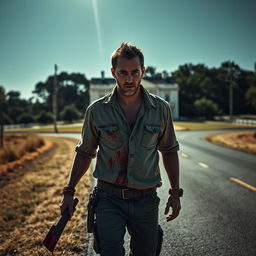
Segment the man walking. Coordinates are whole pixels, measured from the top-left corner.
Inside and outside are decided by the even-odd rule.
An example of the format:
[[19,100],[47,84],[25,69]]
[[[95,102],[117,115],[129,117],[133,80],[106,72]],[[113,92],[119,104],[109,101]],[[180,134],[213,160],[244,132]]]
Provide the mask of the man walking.
[[145,71],[143,54],[140,49],[127,43],[122,43],[120,47],[114,51],[111,57],[112,65],[111,72],[116,81],[116,86],[111,93],[93,102],[86,110],[83,127],[81,140],[76,149],[76,154],[68,183],[63,191],[64,195],[61,206],[61,211],[68,207],[71,217],[73,213],[73,198],[75,191],[75,187],[90,165],[92,158],[98,157],[93,175],[97,180],[97,188],[99,199],[96,209],[96,223],[102,256],[124,256],[125,252],[123,245],[126,227],[131,237],[130,246],[132,256],[156,256],[158,233],[158,216],[159,198],[156,192],[156,188],[161,186],[158,151],[162,153],[163,163],[170,182],[169,197],[164,214],[168,214],[170,206],[173,213],[167,217],[167,221],[172,220],[178,216],[180,209],[180,198],[182,191],[179,186],[179,168],[177,152],[179,148],[173,126],[171,110],[169,104],[159,97],[149,93],[141,84],[141,80]]

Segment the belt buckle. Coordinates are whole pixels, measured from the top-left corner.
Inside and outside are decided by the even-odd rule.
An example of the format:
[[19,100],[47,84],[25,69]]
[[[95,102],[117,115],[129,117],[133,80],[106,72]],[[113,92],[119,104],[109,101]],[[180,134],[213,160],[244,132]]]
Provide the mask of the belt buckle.
[[129,189],[123,189],[120,191],[122,191],[121,195],[122,193],[122,199],[126,199],[125,200],[130,198],[125,197],[125,191],[129,191]]

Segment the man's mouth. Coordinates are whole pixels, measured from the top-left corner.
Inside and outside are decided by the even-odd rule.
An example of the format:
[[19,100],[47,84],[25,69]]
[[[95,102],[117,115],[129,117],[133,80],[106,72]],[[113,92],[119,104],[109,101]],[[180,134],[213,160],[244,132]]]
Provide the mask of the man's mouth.
[[126,89],[127,88],[129,88],[136,87],[132,84],[125,84]]

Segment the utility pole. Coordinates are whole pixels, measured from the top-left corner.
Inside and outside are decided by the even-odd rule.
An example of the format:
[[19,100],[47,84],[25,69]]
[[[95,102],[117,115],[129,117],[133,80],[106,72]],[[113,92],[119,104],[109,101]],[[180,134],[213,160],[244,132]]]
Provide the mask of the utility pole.
[[4,143],[3,142],[4,138],[3,137],[4,130],[3,132],[4,128],[3,113],[3,109],[2,105],[3,107],[2,97],[0,100],[1,100],[0,105],[0,148],[3,148]]
[[0,148],[3,148],[4,144],[4,137],[3,139],[4,131],[4,121],[3,110],[4,112],[3,107],[4,103],[5,93],[4,89],[0,86]]
[[56,64],[54,66],[54,75],[53,92],[53,121],[54,129],[55,133],[58,133],[57,124],[57,110],[58,112],[57,105],[57,101],[58,87],[57,72],[57,68],[58,68]]
[[232,67],[230,67],[230,72],[229,87],[229,109],[230,121],[233,117],[233,76]]
[[230,121],[233,117],[233,95],[234,79],[234,72],[235,70],[233,68],[232,62],[229,62],[228,66],[226,68],[227,73],[226,77],[226,81],[228,81],[229,85],[229,115]]

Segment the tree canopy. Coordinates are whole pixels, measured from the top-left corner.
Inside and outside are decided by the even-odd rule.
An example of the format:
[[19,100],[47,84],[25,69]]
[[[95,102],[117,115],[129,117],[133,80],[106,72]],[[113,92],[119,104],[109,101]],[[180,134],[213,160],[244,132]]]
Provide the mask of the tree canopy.
[[[177,71],[171,72],[165,70],[158,72],[156,67],[150,66],[146,68],[145,76],[154,78],[165,77],[172,75],[173,79],[179,86],[179,102],[180,116],[194,118],[200,117],[211,118],[216,115],[229,115],[229,89],[231,85],[233,89],[234,114],[256,114],[256,72],[241,69],[238,64],[230,61],[225,61],[218,67],[209,68],[204,64],[197,64],[187,63],[178,67]],[[3,123],[8,124],[14,124],[22,122],[27,122],[51,123],[53,119],[52,110],[52,104],[54,76],[50,75],[44,82],[41,81],[36,84],[33,93],[34,96],[27,100],[21,98],[20,92],[12,90],[6,93],[4,87],[0,86],[1,109]],[[62,72],[57,75],[58,87],[57,103],[59,116],[57,120],[62,120],[70,122],[83,116],[84,112],[90,101],[89,96],[89,81],[84,74]]]
[[174,72],[172,74],[179,86],[180,115],[186,117],[195,117],[199,116],[198,107],[195,106],[196,101],[204,99],[204,102],[209,102],[209,100],[217,106],[214,107],[215,111],[214,115],[222,114],[226,115],[229,114],[229,87],[231,82],[233,87],[234,99],[234,114],[249,114],[255,112],[253,109],[253,97],[247,96],[246,98],[246,94],[253,85],[252,81],[255,76],[254,72],[243,70],[235,63],[227,61],[222,63],[219,68],[209,68],[203,64],[194,65],[190,63],[181,66]]

